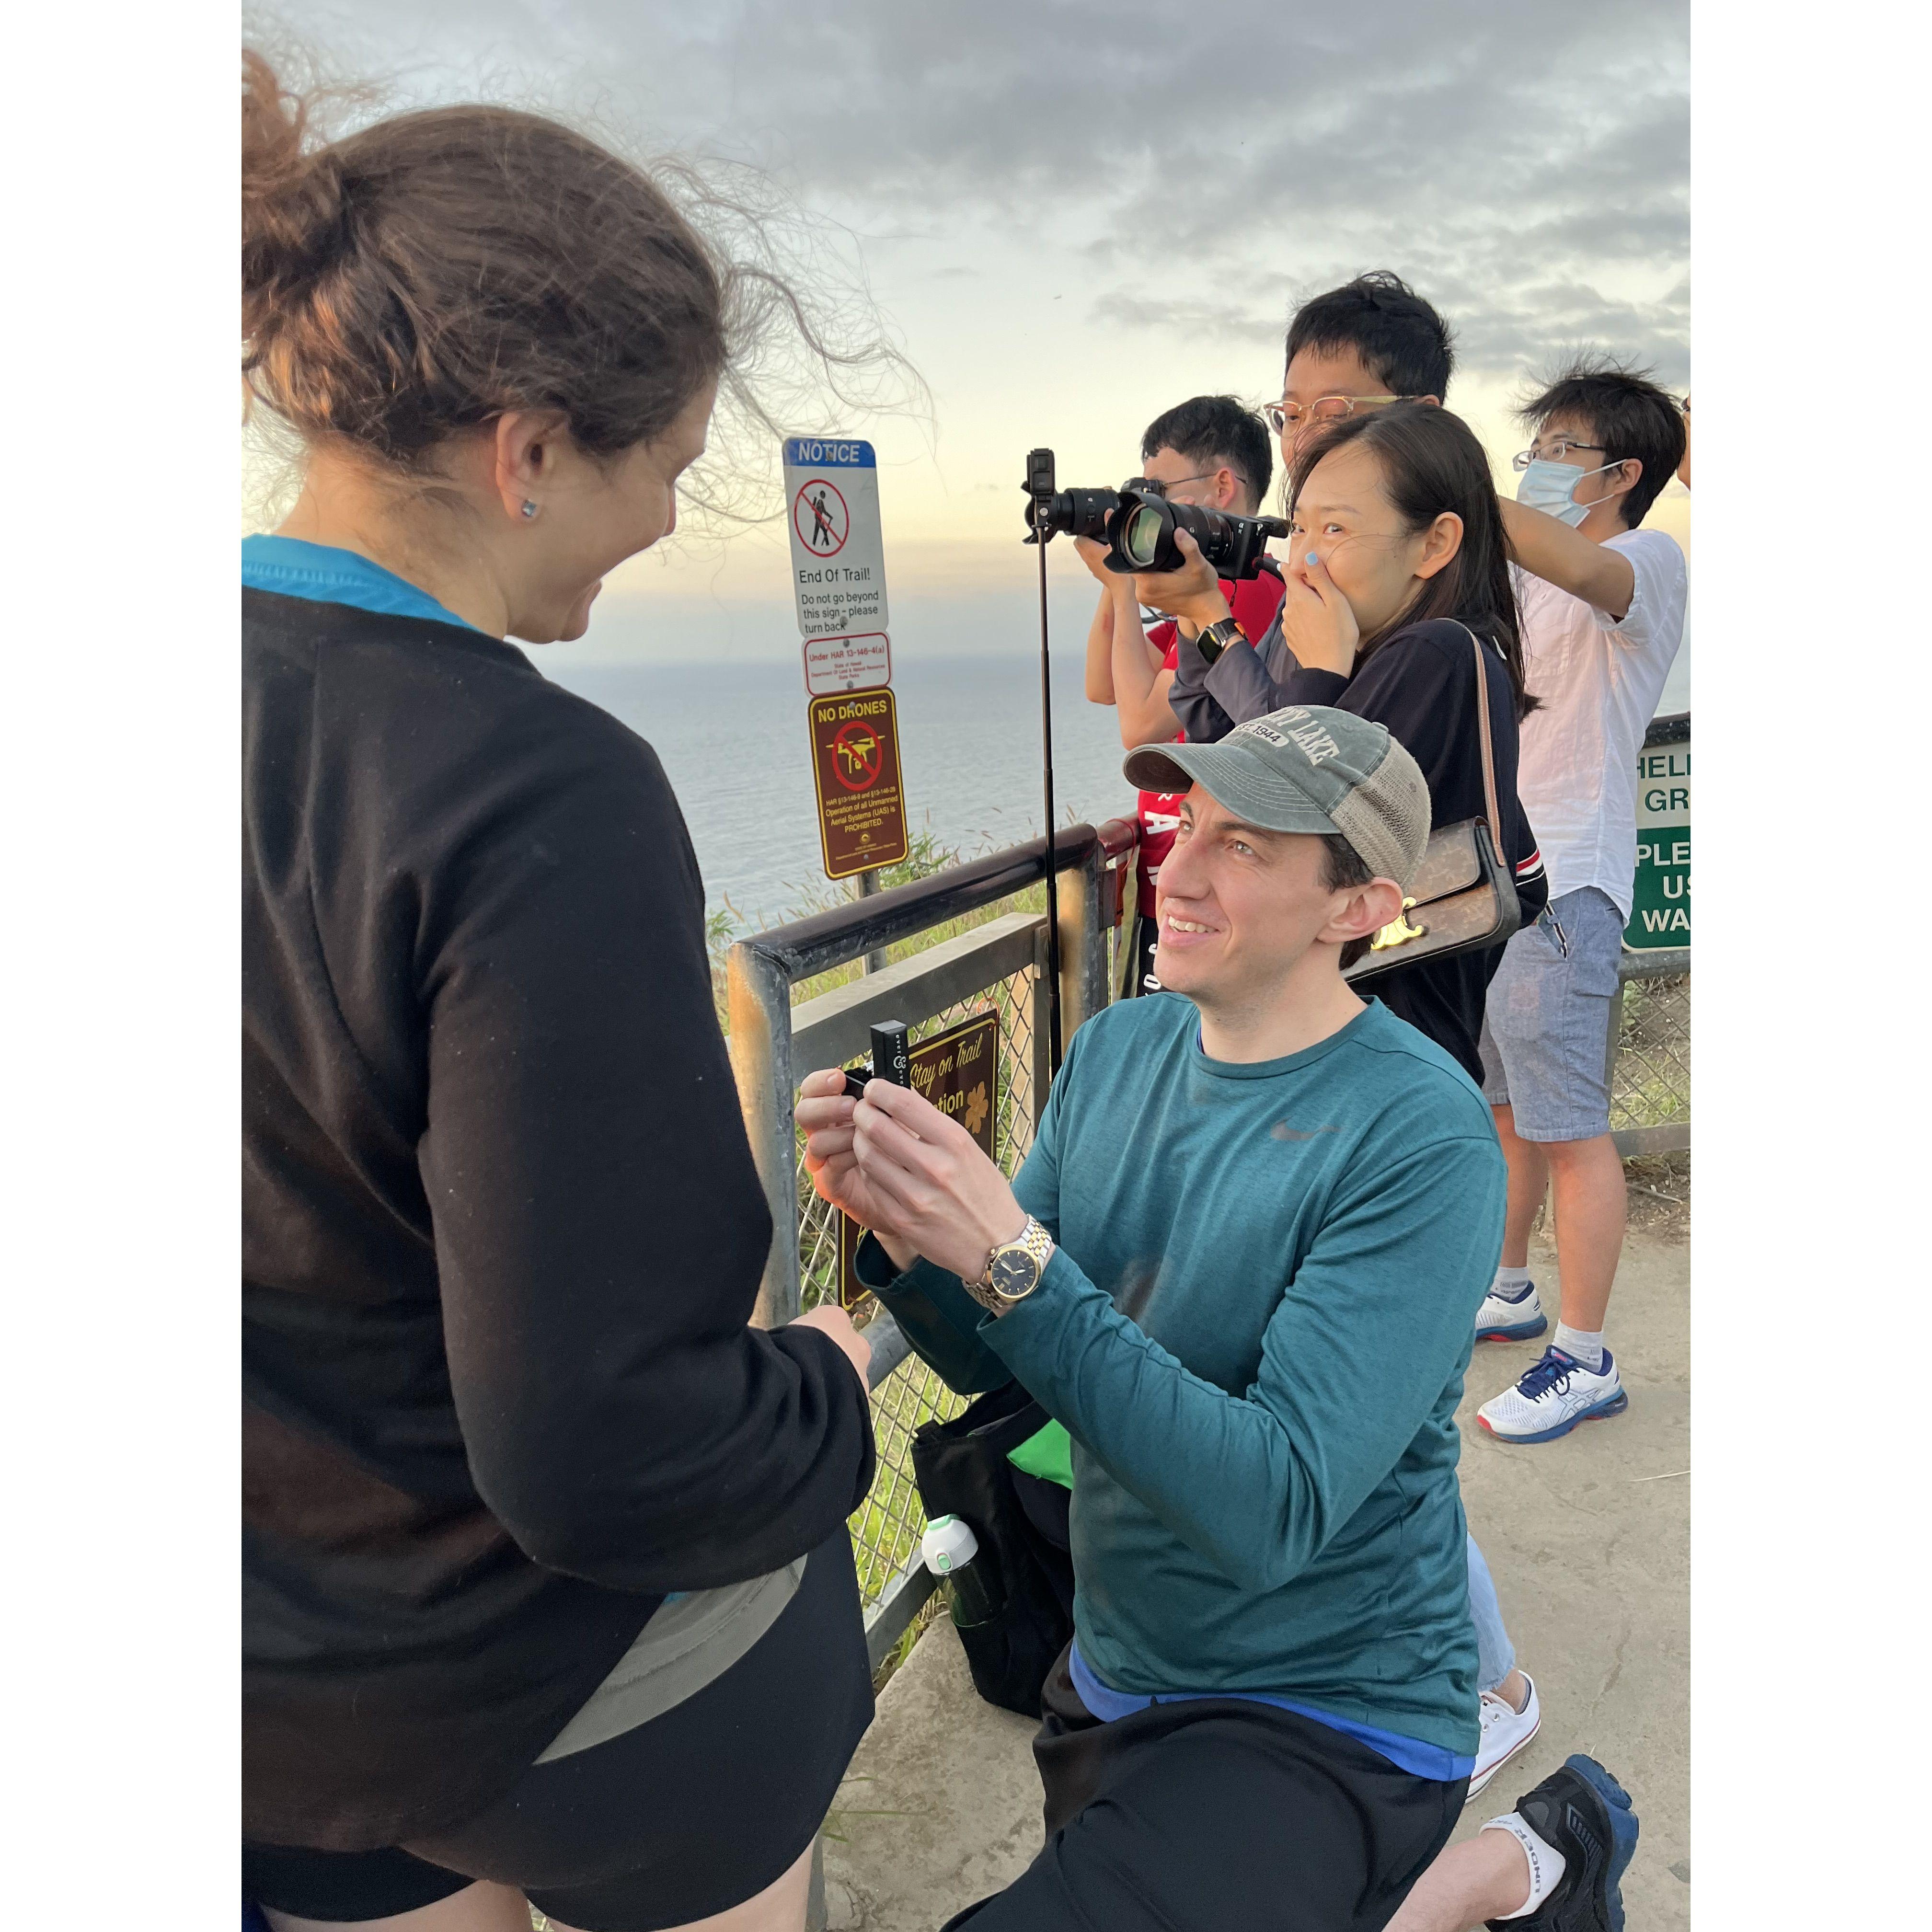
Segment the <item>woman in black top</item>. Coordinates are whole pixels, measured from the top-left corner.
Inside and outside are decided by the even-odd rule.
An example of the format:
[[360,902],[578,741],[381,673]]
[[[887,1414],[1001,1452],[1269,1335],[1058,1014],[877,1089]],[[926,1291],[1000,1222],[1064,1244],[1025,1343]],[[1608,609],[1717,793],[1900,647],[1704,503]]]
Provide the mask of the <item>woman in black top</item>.
[[748,1325],[772,1231],[712,1003],[700,881],[680,811],[652,750],[608,715],[548,682],[514,644],[580,636],[603,574],[671,530],[680,472],[700,454],[728,352],[732,280],[647,176],[555,123],[484,107],[421,112],[317,147],[270,71],[244,64],[244,367],[256,395],[308,442],[305,488],[280,533],[244,545],[244,1886],[280,1928],[352,1922],[528,1930],[528,1899],[560,1926],[642,1932],[730,1912],[734,1929],[801,1926],[812,1842],[872,1706],[846,1521],[873,1469],[864,1342],[835,1309],[770,1333]]
[[[1535,701],[1524,690],[1517,617],[1496,497],[1481,446],[1461,420],[1433,404],[1404,403],[1353,415],[1293,459],[1294,503],[1280,632],[1292,666],[1282,680],[1270,678],[1255,648],[1237,639],[1210,666],[1188,630],[1197,631],[1229,614],[1205,565],[1138,580],[1142,598],[1185,620],[1172,701],[1190,740],[1214,740],[1252,718],[1297,704],[1333,706],[1382,722],[1423,769],[1437,826],[1486,816],[1472,632],[1480,641],[1502,826],[1496,829],[1499,858],[1513,869],[1525,923],[1541,914],[1548,892],[1537,843],[1516,796],[1519,721]],[[1480,1040],[1486,991],[1502,956],[1500,946],[1394,969],[1368,982],[1368,990],[1451,1054],[1480,1085]]]

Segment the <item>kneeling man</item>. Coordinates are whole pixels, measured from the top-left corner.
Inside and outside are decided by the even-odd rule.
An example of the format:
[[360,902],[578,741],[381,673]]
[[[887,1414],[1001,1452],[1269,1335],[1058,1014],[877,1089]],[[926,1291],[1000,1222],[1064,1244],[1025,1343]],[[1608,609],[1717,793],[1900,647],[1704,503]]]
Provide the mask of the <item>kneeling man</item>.
[[[977,1932],[1048,1926],[1381,1928],[1447,1840],[1461,1805],[1479,1734],[1455,1416],[1474,1324],[1501,1250],[1507,1174],[1486,1102],[1449,1056],[1342,980],[1342,969],[1397,912],[1430,830],[1426,789],[1415,764],[1381,725],[1334,710],[1289,709],[1246,724],[1216,745],[1142,748],[1125,764],[1132,784],[1187,796],[1160,882],[1159,994],[1107,1008],[1075,1036],[1024,1166],[1011,1185],[962,1130],[914,1093],[875,1080],[854,1104],[836,1070],[811,1076],[798,1113],[818,1191],[870,1228],[857,1264],[922,1357],[962,1392],[1020,1380],[1072,1438],[1076,1636],[1048,1681],[1036,1752],[1046,1789],[1046,1847],[1016,1885],[959,1916]],[[1600,1895],[1616,1875],[1552,1844],[1553,1884]],[[1528,1876],[1486,1906],[1544,1924],[1555,1892]]]

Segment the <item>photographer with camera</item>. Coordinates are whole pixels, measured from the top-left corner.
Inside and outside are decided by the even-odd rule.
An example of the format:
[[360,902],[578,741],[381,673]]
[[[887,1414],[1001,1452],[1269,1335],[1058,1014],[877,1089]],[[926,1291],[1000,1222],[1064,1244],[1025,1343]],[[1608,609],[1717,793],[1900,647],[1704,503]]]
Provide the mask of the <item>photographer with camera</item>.
[[[1092,1925],[1148,1932],[1266,1925],[1286,1932],[1379,1932],[1448,1840],[1466,1796],[1479,1735],[1455,1417],[1478,1306],[1500,1245],[1506,1174],[1486,1106],[1452,1058],[1342,979],[1343,965],[1397,914],[1428,837],[1429,798],[1421,771],[1382,724],[1313,706],[1249,723],[1220,745],[1146,746],[1125,761],[1131,782],[1186,796],[1160,884],[1161,993],[1106,1007],[1075,1034],[1022,1170],[1011,1184],[961,1126],[916,1094],[875,1079],[854,1100],[838,1069],[808,1076],[796,1113],[817,1191],[868,1228],[856,1262],[924,1360],[962,1392],[1020,1383],[1064,1425],[1072,1444],[1075,1634],[1047,1679],[1035,1754],[1044,1786],[1046,1844],[1025,1874],[950,1922],[990,1932]],[[1555,1932],[1600,1927],[1636,1835],[1625,1798],[1598,1766],[1574,1760],[1431,1886],[1436,1901],[1469,1926],[1493,1912]]]
[[[1196,397],[1167,411],[1148,426],[1141,445],[1142,477],[1161,484],[1169,501],[1254,518],[1271,480],[1274,462],[1268,434],[1257,417],[1230,395]],[[1123,748],[1174,740],[1183,734],[1166,698],[1174,676],[1177,629],[1172,618],[1145,626],[1131,578],[1107,568],[1108,545],[1094,537],[1081,536],[1076,546],[1101,589],[1088,642],[1085,691],[1090,702],[1116,706]],[[1159,989],[1151,964],[1158,936],[1154,916],[1158,872],[1178,828],[1178,797],[1142,790],[1138,797],[1139,886],[1125,990],[1133,995]],[[1270,560],[1255,575],[1220,586],[1246,634],[1259,638],[1271,626],[1283,595],[1280,571]]]

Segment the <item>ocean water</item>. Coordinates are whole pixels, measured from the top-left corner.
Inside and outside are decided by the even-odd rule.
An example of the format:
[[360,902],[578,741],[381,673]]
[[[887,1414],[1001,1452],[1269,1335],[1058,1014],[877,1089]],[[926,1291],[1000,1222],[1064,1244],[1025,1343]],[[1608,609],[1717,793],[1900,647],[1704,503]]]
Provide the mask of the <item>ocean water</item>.
[[[807,728],[807,698],[798,661],[723,664],[560,666],[545,674],[615,714],[654,746],[676,792],[692,837],[712,911],[726,902],[751,925],[776,923],[803,904],[809,892],[842,892],[825,879],[819,848]],[[1038,658],[980,656],[920,660],[908,652],[893,667],[903,778],[910,826],[969,856],[1036,837],[1043,827]],[[1135,793],[1120,774],[1122,752],[1113,710],[1086,702],[1078,650],[1055,651],[1053,683],[1057,815],[1060,824],[1132,814]]]
[[[842,892],[823,875],[810,766],[806,696],[798,660],[712,664],[560,666],[545,674],[615,714],[654,746],[675,788],[689,827],[712,912],[728,905],[749,926],[776,923],[802,908],[812,893]],[[979,656],[923,659],[907,651],[893,664],[909,826],[970,856],[1038,836],[1042,826],[1039,670],[1036,657]],[[1123,754],[1113,710],[1086,701],[1078,642],[1054,651],[1053,694],[1057,814],[1060,824],[1132,814],[1135,794],[1119,771]],[[1658,706],[1666,713],[1690,706],[1688,637]]]

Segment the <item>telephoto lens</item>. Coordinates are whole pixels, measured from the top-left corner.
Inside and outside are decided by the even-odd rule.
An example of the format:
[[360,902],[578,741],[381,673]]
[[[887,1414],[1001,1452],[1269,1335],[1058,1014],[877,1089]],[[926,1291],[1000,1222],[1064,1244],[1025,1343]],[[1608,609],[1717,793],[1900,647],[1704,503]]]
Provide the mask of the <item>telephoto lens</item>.
[[1184,529],[1193,537],[1204,558],[1223,580],[1238,580],[1258,574],[1269,538],[1286,536],[1288,526],[1281,518],[1244,517],[1202,506],[1172,502],[1156,489],[1130,485],[1120,492],[1120,507],[1109,524],[1108,568],[1118,574],[1166,574],[1180,568],[1185,559],[1175,542],[1175,532]]
[[931,1521],[921,1538],[921,1556],[927,1569],[947,1586],[952,1618],[957,1628],[968,1628],[989,1622],[1000,1608],[988,1576],[986,1564],[978,1561],[978,1542],[970,1526],[956,1516],[948,1514]]
[[[1026,516],[1028,544],[1039,542],[1041,524],[1048,538],[1060,535],[1099,538],[1105,536],[1108,518],[1120,502],[1119,493],[1109,488],[1084,488],[1056,491],[1045,498],[1035,499],[1030,492]],[[1041,507],[1037,523],[1035,507],[1036,501]]]

